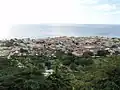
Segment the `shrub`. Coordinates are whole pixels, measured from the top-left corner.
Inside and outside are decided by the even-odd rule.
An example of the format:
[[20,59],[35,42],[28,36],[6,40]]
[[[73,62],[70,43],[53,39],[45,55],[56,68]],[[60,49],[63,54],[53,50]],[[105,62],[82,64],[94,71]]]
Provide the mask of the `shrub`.
[[108,50],[98,50],[97,53],[98,56],[105,56],[109,54]]
[[87,51],[83,53],[83,57],[90,57],[94,55],[94,53],[90,51]]

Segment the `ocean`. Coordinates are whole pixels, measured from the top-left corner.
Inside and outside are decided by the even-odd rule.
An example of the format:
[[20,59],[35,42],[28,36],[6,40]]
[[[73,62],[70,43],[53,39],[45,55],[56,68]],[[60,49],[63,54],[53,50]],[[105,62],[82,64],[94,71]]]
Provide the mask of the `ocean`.
[[22,24],[24,25],[20,24],[22,25],[13,25],[11,29],[10,30],[10,36],[13,38],[44,38],[48,37],[63,36],[81,36],[79,37],[84,36],[100,36],[115,37],[120,37],[120,25],[100,24]]

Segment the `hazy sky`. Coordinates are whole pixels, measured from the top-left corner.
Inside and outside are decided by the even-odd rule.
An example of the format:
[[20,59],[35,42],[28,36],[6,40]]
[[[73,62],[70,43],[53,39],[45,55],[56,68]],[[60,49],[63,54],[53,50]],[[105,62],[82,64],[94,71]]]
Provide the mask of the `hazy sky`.
[[67,23],[88,24],[120,24],[120,1],[118,0],[0,0],[0,37],[5,37],[9,36],[10,29],[9,31],[9,29],[12,25],[13,24],[31,24],[50,23]]

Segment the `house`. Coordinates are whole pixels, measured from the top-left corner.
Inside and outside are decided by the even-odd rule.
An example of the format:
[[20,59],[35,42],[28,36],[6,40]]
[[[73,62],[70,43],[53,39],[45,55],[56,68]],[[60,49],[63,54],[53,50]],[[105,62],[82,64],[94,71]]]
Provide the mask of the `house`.
[[43,72],[44,76],[48,76],[52,74],[54,71],[55,70],[51,69],[49,70],[45,70],[45,72],[44,74]]

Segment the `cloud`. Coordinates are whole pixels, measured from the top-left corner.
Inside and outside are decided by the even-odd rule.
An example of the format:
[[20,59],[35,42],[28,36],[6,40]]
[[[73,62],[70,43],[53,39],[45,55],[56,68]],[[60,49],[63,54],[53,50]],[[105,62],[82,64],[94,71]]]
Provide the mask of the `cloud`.
[[79,0],[80,4],[96,4],[100,1],[98,0],[80,0],[80,2]]
[[[98,14],[98,11],[92,8],[94,6],[99,4],[100,0],[22,0],[18,1],[14,0],[3,0],[5,1],[0,1],[0,14],[1,12],[0,19],[0,23],[17,24],[32,24],[49,23],[73,23],[77,24],[92,23],[105,23],[108,21],[104,18],[106,18],[106,16],[103,16],[102,13]],[[102,17],[104,20],[103,22],[100,18]]]
[[115,15],[119,15],[120,14],[120,10],[118,10],[114,11],[107,14]]
[[[88,23],[86,24],[97,23],[95,24],[102,23],[109,23],[109,17],[105,15],[102,14],[106,13],[102,11],[111,11],[117,9],[117,8],[116,4],[105,3],[103,0],[22,0],[18,1],[14,0],[1,0],[0,3],[0,25],[1,23],[14,24],[32,24],[49,23],[66,23],[83,24]],[[103,18],[103,20],[100,19]],[[102,4],[100,3],[103,2]],[[113,17],[115,18],[114,15]]]
[[93,8],[97,8],[95,9],[105,11],[110,11],[118,9],[117,8],[115,4],[100,4],[102,5],[98,5]]

